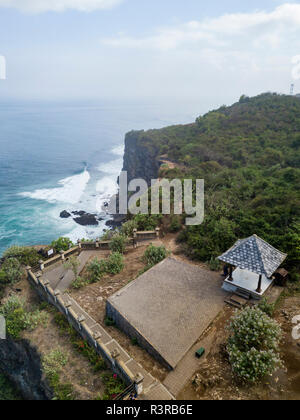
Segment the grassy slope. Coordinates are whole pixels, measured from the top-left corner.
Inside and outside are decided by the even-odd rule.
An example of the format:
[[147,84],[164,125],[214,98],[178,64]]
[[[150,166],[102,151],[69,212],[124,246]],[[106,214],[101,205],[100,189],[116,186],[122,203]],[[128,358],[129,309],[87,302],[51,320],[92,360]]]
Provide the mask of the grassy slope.
[[290,96],[282,96],[274,94],[264,94],[253,98],[242,97],[239,102],[230,107],[224,107],[198,118],[194,124],[169,127],[159,130],[151,130],[139,133],[139,141],[152,148],[154,143],[160,150],[160,154],[167,154],[169,158],[183,165],[185,169],[172,169],[163,173],[169,178],[180,177],[204,178],[206,185],[206,217],[203,225],[186,229],[180,236],[188,252],[192,257],[206,261],[215,257],[231,246],[236,239],[246,237],[255,233],[283,251],[289,253],[288,268],[299,269],[300,224],[299,220],[300,197],[299,193],[300,175],[300,100]]

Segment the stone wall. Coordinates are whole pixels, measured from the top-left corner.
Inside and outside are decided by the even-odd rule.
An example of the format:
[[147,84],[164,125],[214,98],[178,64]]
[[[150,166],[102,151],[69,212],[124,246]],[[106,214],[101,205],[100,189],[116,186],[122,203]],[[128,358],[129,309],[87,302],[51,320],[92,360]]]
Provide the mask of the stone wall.
[[106,311],[107,317],[111,318],[116,324],[118,328],[131,338],[137,340],[138,344],[157,360],[164,366],[171,371],[173,369],[168,363],[160,354],[140,332],[132,326],[130,322],[113,306],[109,300],[106,303]]
[[142,384],[144,378],[142,374],[132,372],[120,356],[123,354],[127,357],[129,361],[132,360],[122,348],[116,342],[116,347],[111,349],[101,340],[104,336],[109,343],[114,342],[101,325],[96,323],[90,316],[83,311],[74,299],[67,294],[62,294],[53,290],[47,281],[43,281],[40,276],[33,273],[30,267],[27,267],[27,273],[28,279],[39,295],[41,299],[45,300],[52,305],[64,315],[67,320],[81,336],[85,340],[87,341],[106,362],[110,368],[122,378],[128,385],[134,382],[139,393],[142,393],[143,388]]

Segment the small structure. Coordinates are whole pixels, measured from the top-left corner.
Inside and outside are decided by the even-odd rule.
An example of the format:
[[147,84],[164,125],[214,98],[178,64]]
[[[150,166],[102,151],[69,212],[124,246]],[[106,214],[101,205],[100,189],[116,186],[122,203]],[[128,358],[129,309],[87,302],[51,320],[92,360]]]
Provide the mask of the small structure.
[[[224,280],[223,289],[230,292],[239,293],[259,300],[272,285],[275,279],[271,277],[274,273],[287,257],[287,255],[281,252],[256,235],[254,235],[243,240],[238,240],[235,245],[217,259],[230,265],[229,276]],[[233,270],[234,266],[237,269]]]

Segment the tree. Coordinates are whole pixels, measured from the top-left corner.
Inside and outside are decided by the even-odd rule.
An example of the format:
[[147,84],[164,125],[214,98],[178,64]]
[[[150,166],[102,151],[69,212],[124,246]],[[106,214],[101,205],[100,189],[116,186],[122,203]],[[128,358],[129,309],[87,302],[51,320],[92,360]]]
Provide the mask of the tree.
[[66,237],[61,237],[51,243],[51,247],[54,248],[57,253],[61,251],[67,251],[74,245],[70,239]]
[[229,328],[231,335],[229,339],[227,348],[229,355],[229,359],[234,373],[243,381],[253,383],[261,381],[266,375],[271,374],[283,365],[282,364],[278,350],[282,335],[281,329],[277,322],[273,320],[265,313],[257,307],[253,308],[249,307],[235,314],[231,321]]

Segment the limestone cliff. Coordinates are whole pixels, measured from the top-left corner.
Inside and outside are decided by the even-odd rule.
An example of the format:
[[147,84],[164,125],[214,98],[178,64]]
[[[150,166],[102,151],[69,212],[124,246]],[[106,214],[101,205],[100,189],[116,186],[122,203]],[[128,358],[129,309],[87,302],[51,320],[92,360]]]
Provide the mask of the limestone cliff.
[[40,357],[36,349],[26,340],[14,341],[10,339],[5,340],[0,340],[0,369],[18,390],[25,400],[50,400],[53,398],[53,394],[43,376]]
[[125,148],[123,170],[128,172],[128,182],[136,178],[141,178],[148,182],[149,187],[151,183],[151,179],[156,179],[159,173],[160,163],[158,158],[159,152],[158,148],[146,138],[146,132],[142,131],[132,131],[127,133],[125,139]]

